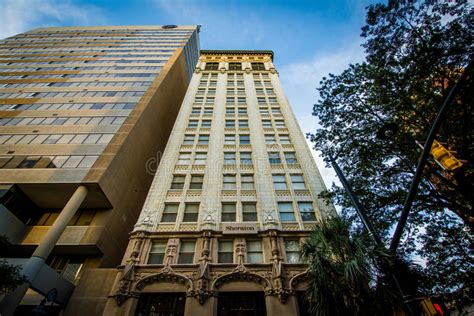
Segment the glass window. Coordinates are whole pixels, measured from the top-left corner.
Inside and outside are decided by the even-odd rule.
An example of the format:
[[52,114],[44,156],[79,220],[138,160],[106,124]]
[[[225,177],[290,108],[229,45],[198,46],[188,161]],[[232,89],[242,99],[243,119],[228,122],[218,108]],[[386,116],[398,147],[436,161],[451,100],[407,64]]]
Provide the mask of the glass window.
[[292,143],[290,141],[289,135],[280,135],[280,143],[283,144],[288,144]]
[[236,162],[236,155],[235,153],[225,152],[224,155],[224,164],[235,164]]
[[235,128],[235,121],[233,120],[226,120],[225,123],[225,128],[233,128],[231,129]]
[[218,263],[233,263],[233,241],[231,240],[219,240],[218,245]]
[[251,152],[241,152],[240,155],[240,163],[243,164],[252,164],[252,159]]
[[241,188],[245,190],[253,190],[254,188],[254,178],[252,174],[246,174],[241,176]]
[[30,156],[26,158],[19,164],[18,164],[16,168],[33,168],[40,159],[40,156]]
[[183,222],[197,222],[199,210],[199,204],[197,203],[186,203],[184,213]]
[[194,142],[195,135],[191,135],[187,134],[188,135],[185,135],[184,139],[183,144],[191,144],[191,146]]
[[251,63],[252,70],[265,70],[265,68],[264,63],[259,63],[253,62],[255,63]]
[[281,202],[279,203],[278,204],[278,208],[280,216],[280,220],[283,222],[292,222],[296,221],[293,209],[293,206],[291,202]]
[[163,264],[164,262],[165,253],[167,242],[166,240],[161,240],[159,241],[153,241],[148,260],[148,264]]
[[236,204],[234,203],[225,203],[227,204],[222,204],[222,208],[221,221],[226,222],[235,222],[236,218]]
[[95,162],[98,158],[98,156],[94,156],[96,155],[92,156],[85,156],[77,167],[78,168],[91,168]]
[[294,174],[290,176],[292,183],[293,189],[305,189],[305,185],[303,177],[303,175],[299,174]]
[[85,156],[71,156],[64,164],[62,167],[65,168],[76,168],[84,157]]
[[299,263],[301,262],[300,251],[300,247],[299,240],[297,239],[285,239],[284,242],[287,261],[289,263]]
[[248,125],[248,120],[239,120],[239,128],[246,128],[250,127]]
[[246,222],[253,222],[257,221],[257,213],[256,204],[254,203],[243,203],[242,205],[243,217],[243,221]]
[[196,120],[190,120],[188,123],[188,128],[192,128],[193,129],[197,128],[198,124],[198,121]]
[[268,152],[269,158],[269,163],[272,164],[281,164],[281,160],[280,155],[278,152],[270,152],[269,154]]
[[205,145],[209,144],[209,135],[199,135],[198,144],[203,145]]
[[294,152],[286,152],[284,153],[286,162],[288,164],[298,163],[297,162],[296,156]]
[[215,62],[207,62],[205,65],[205,70],[218,70],[219,63]]
[[203,120],[201,126],[203,128],[210,128],[211,126],[211,120]]
[[174,175],[173,178],[171,186],[171,189],[178,189],[182,190],[184,187],[185,180],[185,176],[183,175]]
[[229,70],[242,70],[242,64],[238,62],[230,62],[229,65]]
[[180,153],[178,159],[178,164],[188,164],[190,163],[190,159],[191,155],[190,153]]
[[241,145],[250,144],[250,136],[248,135],[239,135],[239,142]]
[[191,178],[190,187],[188,188],[193,189],[202,189],[203,181],[203,175],[192,175]]
[[235,144],[235,135],[225,135],[224,145],[225,144]]
[[247,240],[247,262],[250,263],[263,263],[263,259],[262,246],[261,241],[253,241],[249,240],[248,242]]
[[194,164],[201,165],[202,165],[206,164],[207,154],[208,153],[201,152],[197,152],[195,156]]
[[176,220],[178,209],[179,204],[165,204],[165,205],[161,222],[175,222]]
[[247,115],[247,108],[241,107],[239,107],[238,110],[238,115],[245,116],[243,115]]
[[54,135],[49,135],[49,137],[43,141],[43,144],[56,144],[62,136],[63,135],[56,134],[52,134]]
[[275,190],[284,190],[288,189],[285,178],[285,175],[272,175],[273,179],[273,182]]
[[[102,144],[106,144],[109,143],[112,139],[114,135],[115,134],[102,134],[102,135],[99,140],[98,143]],[[64,135],[67,136],[69,135]]]
[[194,260],[195,244],[195,240],[183,240],[181,242],[178,260],[178,264],[192,264]]
[[236,176],[234,175],[224,175],[223,178],[223,189],[226,190],[235,190],[236,188]]
[[275,120],[275,124],[277,128],[285,128],[285,124],[283,120]]
[[269,134],[265,135],[265,140],[266,144],[275,144],[276,142],[276,140],[275,135],[267,135]]
[[310,202],[300,202],[299,201],[298,206],[302,220],[305,221],[316,221],[315,213],[313,208],[313,204]]

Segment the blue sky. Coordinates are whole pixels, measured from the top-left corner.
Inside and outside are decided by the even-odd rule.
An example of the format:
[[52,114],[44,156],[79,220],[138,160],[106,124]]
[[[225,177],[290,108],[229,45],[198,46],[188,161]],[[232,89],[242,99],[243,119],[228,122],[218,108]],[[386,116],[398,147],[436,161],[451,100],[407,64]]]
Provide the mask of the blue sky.
[[[84,25],[202,24],[200,36],[202,49],[269,49],[275,52],[275,63],[289,100],[304,132],[313,131],[317,126],[316,119],[311,116],[312,105],[318,99],[316,89],[321,78],[329,73],[339,73],[351,63],[362,61],[365,55],[360,45],[360,29],[364,24],[365,6],[378,1],[358,0],[270,1],[247,0],[235,1],[211,1],[143,0],[132,1],[114,0],[0,0],[0,39],[38,27]],[[315,151],[314,155],[326,184],[330,185],[336,179],[332,170],[326,169]]]

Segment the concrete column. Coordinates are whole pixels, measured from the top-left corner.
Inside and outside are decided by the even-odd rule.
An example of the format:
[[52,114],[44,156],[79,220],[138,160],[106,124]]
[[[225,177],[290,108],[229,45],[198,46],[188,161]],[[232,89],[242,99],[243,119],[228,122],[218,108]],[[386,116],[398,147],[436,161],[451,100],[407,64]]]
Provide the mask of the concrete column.
[[227,73],[219,73],[216,90],[214,109],[213,113],[209,145],[208,144],[207,164],[205,172],[205,180],[202,191],[201,204],[201,209],[205,212],[211,210],[217,211],[216,218],[215,217],[216,223],[220,221],[221,199],[223,154],[223,148],[225,129],[225,111],[226,97]]
[[217,315],[217,297],[210,297],[205,301],[203,305],[200,304],[198,300],[194,297],[187,297],[186,299],[184,316],[210,316]]
[[293,111],[287,99],[277,74],[269,74],[270,78],[282,112],[293,145],[299,162],[305,177],[305,181],[309,190],[310,190],[318,208],[316,212],[317,218],[322,219],[337,213],[332,205],[327,205],[322,199],[318,199],[317,196],[326,189],[324,182],[317,167],[311,151],[307,143],[304,135],[300,127]]
[[289,296],[285,304],[284,304],[276,297],[272,295],[265,296],[266,312],[267,316],[277,316],[281,315],[294,316],[298,316],[299,314],[298,310],[295,296]]
[[[248,112],[249,128],[252,132],[251,137],[254,168],[254,178],[256,191],[259,198],[260,206],[260,222],[263,223],[263,216],[262,211],[267,210],[275,210],[276,205],[271,168],[267,152],[267,146],[265,140],[265,133],[262,124],[262,119],[260,115],[253,75],[254,73],[250,72],[244,74],[245,87],[248,106]],[[278,216],[275,212],[273,216]]]
[[0,304],[0,315],[5,316],[13,315],[15,310],[20,303],[29,287],[44,264],[60,237],[86,197],[88,190],[84,185],[80,185],[73,194],[62,210],[58,217],[48,231],[43,239],[35,250],[31,257],[25,265],[22,272],[29,281],[26,283],[21,285],[11,292],[6,295]]

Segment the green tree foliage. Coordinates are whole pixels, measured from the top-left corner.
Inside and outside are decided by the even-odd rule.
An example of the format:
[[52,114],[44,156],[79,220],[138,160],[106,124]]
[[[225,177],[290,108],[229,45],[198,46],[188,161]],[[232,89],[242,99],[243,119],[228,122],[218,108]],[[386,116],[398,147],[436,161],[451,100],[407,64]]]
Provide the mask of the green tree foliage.
[[[388,240],[397,221],[416,168],[416,164],[421,151],[416,142],[423,144],[436,115],[448,93],[473,55],[472,19],[474,11],[466,1],[394,1],[387,5],[379,4],[368,6],[366,24],[361,30],[367,57],[365,62],[351,66],[339,75],[331,74],[322,80],[319,87],[320,99],[314,106],[313,112],[322,127],[309,137],[325,159],[336,156],[339,164],[381,235]],[[446,172],[432,160],[428,163],[420,189],[410,214],[400,248],[401,253],[408,258],[421,257],[424,261],[425,283],[433,294],[443,295],[448,298],[472,297],[473,282],[472,231],[474,224],[473,208],[472,111],[473,90],[471,76],[458,94],[436,138],[450,149],[456,151],[456,157],[467,161],[457,173]],[[341,188],[334,186],[322,196],[329,198],[353,215],[352,205]],[[380,127],[389,122],[397,123],[399,131],[386,142],[375,137]]]
[[306,294],[310,304],[310,311],[312,315],[388,315],[402,308],[402,299],[387,275],[381,273],[380,265],[388,266],[390,258],[386,250],[375,247],[366,234],[356,231],[350,232],[350,220],[340,217],[333,217],[317,224],[307,241],[303,244],[302,251],[303,258],[309,263],[309,286]]
[[[5,259],[0,259],[0,295],[4,294],[14,289],[19,285],[26,282],[26,278],[21,274],[21,270],[19,266],[11,265]],[[10,245],[6,237],[0,235],[0,250],[3,250]]]

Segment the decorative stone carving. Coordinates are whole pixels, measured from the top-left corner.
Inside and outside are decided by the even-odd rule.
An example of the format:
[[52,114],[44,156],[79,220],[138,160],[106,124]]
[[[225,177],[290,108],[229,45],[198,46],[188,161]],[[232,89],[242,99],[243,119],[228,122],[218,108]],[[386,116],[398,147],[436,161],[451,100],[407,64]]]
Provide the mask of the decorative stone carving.
[[118,306],[120,305],[131,296],[131,286],[134,280],[135,276],[135,266],[139,261],[139,256],[142,248],[144,237],[145,239],[146,233],[141,232],[137,235],[137,239],[135,241],[134,247],[128,260],[123,270],[121,279],[120,279],[118,288],[115,294],[115,300]]
[[139,219],[135,225],[135,227],[134,225],[135,230],[143,228],[146,229],[150,228],[153,224],[153,219],[156,215],[157,211],[156,211],[152,209],[146,208],[141,212]]
[[115,298],[116,304],[120,306],[120,305],[130,297],[130,289],[131,285],[134,280],[134,264],[132,263],[128,263],[124,268],[123,273],[122,271],[122,276],[119,282],[119,286],[115,294]]
[[210,291],[210,285],[211,277],[209,263],[212,260],[209,258],[210,250],[210,239],[212,234],[209,230],[202,233],[203,245],[201,255],[200,262],[197,275],[197,281],[195,295],[201,305],[206,301],[208,297],[212,296],[212,291]]
[[194,73],[199,74],[201,72],[201,68],[200,67],[196,67],[194,71]]
[[210,209],[206,210],[202,218],[202,226],[204,226],[211,229],[216,225],[216,217],[217,211],[215,210]]
[[276,227],[278,226],[278,222],[276,218],[276,214],[275,210],[269,209],[265,210],[263,210],[263,223],[265,227]]

